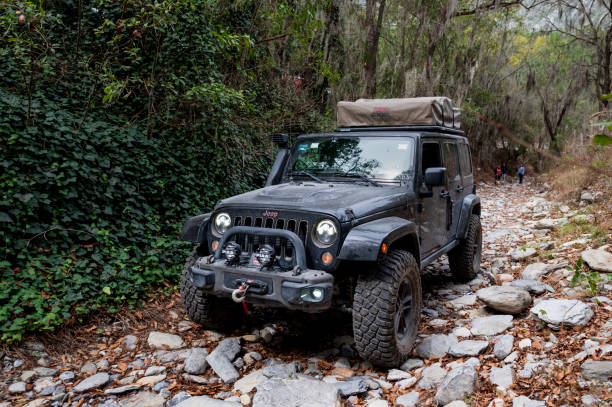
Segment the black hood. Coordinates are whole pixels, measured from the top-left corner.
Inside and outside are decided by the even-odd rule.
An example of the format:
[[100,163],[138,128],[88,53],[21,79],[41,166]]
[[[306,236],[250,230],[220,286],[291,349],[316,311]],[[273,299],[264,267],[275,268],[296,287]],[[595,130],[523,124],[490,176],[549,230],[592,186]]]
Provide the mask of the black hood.
[[282,209],[288,209],[301,211],[326,213],[336,217],[342,222],[349,220],[345,210],[350,209],[357,218],[403,205],[414,195],[409,187],[403,186],[386,186],[380,187],[363,184],[343,183],[290,182],[266,187],[219,201],[215,209],[236,207],[237,208]]

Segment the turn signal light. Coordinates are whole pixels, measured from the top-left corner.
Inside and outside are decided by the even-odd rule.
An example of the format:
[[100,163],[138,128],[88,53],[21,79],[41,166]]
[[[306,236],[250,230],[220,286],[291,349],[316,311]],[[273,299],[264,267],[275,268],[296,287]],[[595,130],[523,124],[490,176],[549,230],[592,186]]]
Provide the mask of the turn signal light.
[[381,248],[381,252],[382,254],[386,254],[388,251],[388,245],[386,243],[382,243]]
[[331,264],[333,260],[333,257],[331,253],[329,252],[325,252],[324,254],[323,252],[321,259],[324,264],[327,265]]
[[213,251],[216,251],[219,246],[219,242],[217,240],[213,240],[215,241],[212,241],[211,247]]

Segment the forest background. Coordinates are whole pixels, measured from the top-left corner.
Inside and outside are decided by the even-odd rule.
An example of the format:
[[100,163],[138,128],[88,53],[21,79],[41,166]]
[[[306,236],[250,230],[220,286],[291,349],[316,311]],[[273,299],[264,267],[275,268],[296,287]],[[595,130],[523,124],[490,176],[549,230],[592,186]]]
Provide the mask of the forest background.
[[[209,210],[218,199],[262,186],[276,150],[267,135],[277,132],[296,134],[333,129],[337,100],[446,95],[463,109],[462,121],[472,146],[474,160],[483,170],[507,161],[511,172],[523,161],[531,172],[586,158],[591,168],[611,168],[605,137],[611,89],[612,11],[611,0],[405,0],[375,1],[323,0],[311,1],[117,0],[9,1],[0,2],[0,288],[0,333],[2,342],[18,341],[26,332],[52,330],[64,323],[77,323],[95,311],[109,313],[138,305],[145,297],[174,291],[189,246],[177,239],[184,218]],[[588,171],[573,186],[583,187]]]

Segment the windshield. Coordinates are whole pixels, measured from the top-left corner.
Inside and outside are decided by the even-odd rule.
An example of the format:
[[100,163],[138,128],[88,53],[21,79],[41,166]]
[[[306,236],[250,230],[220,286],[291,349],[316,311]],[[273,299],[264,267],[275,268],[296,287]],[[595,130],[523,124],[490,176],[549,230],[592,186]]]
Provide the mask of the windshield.
[[382,183],[405,184],[409,183],[413,176],[414,158],[414,139],[410,137],[369,137],[365,136],[351,137],[342,136],[325,138],[300,139],[292,152],[285,176],[290,177],[294,175],[302,176],[310,174],[320,178],[334,177],[338,178],[351,177],[371,179]]

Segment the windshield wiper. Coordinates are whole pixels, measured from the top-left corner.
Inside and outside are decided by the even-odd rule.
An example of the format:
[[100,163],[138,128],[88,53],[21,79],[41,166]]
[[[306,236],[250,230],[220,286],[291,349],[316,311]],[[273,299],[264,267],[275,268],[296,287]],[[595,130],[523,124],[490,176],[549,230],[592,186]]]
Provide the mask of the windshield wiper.
[[376,186],[381,186],[381,184],[375,181],[363,174],[355,173],[335,173],[332,175],[342,177],[347,177],[358,178],[364,181],[365,181],[371,185]]
[[297,172],[292,172],[288,175],[292,178],[290,179],[293,180],[293,176],[307,176],[320,183],[325,183],[328,181],[325,181],[317,177],[311,173],[306,171],[295,171]]

